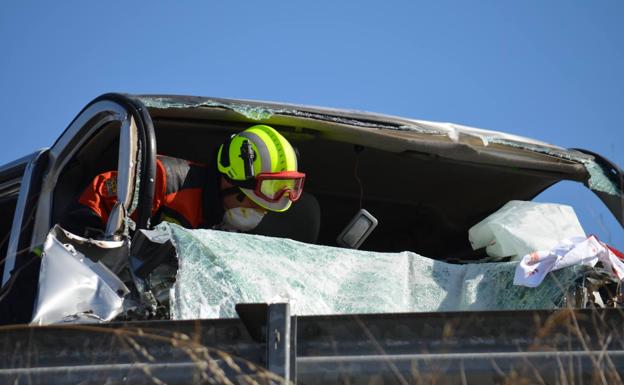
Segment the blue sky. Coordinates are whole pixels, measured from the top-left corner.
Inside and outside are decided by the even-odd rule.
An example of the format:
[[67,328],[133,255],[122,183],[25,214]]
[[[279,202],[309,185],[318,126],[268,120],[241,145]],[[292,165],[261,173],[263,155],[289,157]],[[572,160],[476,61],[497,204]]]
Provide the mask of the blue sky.
[[[509,1],[350,2],[310,1],[215,2],[199,1],[162,2],[82,1],[42,2],[4,1],[0,7],[0,122],[5,145],[0,153],[0,165],[52,143],[80,109],[93,98],[105,92],[165,93],[259,99],[379,112],[427,120],[446,121],[519,134],[566,147],[583,147],[599,153],[624,166],[624,22],[624,4],[621,0]],[[582,188],[571,183],[546,194],[541,199],[575,204],[585,228],[624,249],[623,232],[603,209],[589,208],[598,202]]]

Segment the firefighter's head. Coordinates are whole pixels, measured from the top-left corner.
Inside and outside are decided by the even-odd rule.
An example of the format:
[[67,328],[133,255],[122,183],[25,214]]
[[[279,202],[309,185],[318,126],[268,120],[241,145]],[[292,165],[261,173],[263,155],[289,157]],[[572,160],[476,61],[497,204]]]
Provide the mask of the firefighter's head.
[[245,208],[261,211],[266,210],[280,212],[288,210],[292,203],[298,200],[302,194],[305,175],[298,171],[297,153],[290,143],[281,134],[271,127],[266,125],[255,125],[239,133],[233,135],[220,146],[217,156],[218,169],[222,176],[221,186],[224,199],[224,205],[228,210],[233,206],[240,207],[235,215],[246,212]]

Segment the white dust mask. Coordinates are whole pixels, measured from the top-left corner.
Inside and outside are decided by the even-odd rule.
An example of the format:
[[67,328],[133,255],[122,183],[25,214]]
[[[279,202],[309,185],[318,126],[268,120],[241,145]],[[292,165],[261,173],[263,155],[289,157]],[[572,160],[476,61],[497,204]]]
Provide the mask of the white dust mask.
[[252,208],[240,207],[236,207],[225,211],[221,228],[227,231],[248,231],[254,229],[261,221],[266,213],[266,211]]

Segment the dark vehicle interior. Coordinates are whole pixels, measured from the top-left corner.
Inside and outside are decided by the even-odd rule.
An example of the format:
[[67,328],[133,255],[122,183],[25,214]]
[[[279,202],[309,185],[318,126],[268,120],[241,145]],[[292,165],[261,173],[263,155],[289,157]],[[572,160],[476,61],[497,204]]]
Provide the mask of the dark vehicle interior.
[[116,121],[107,125],[91,138],[86,143],[68,163],[59,177],[54,193],[53,202],[52,223],[56,223],[60,222],[73,203],[77,201],[85,188],[92,180],[95,176],[103,172],[117,169],[119,141],[119,125]]
[[[317,200],[320,211],[320,230],[315,243],[336,247],[336,237],[361,207],[365,208],[378,219],[379,224],[360,249],[391,252],[408,250],[437,259],[452,260],[469,260],[485,256],[484,252],[471,250],[466,234],[470,227],[512,199],[529,200],[560,179],[556,175],[513,167],[499,167],[447,160],[439,156],[403,150],[395,138],[355,133],[351,136],[339,135],[338,126],[307,119],[289,123],[276,119],[266,122],[283,134],[300,152],[300,170],[306,173],[305,192]],[[158,153],[210,164],[220,144],[233,132],[240,131],[256,123],[226,120],[207,120],[203,117],[179,119],[165,109],[152,113],[157,139]],[[283,226],[276,227],[273,235],[278,236],[301,219],[272,213],[276,222],[283,221]],[[315,214],[303,209],[304,221],[315,218]]]
[[[306,173],[305,196],[286,215],[270,213],[263,221],[274,223],[268,228],[259,227],[259,234],[287,237],[316,244],[336,246],[336,238],[360,208],[364,208],[379,220],[379,225],[360,248],[366,250],[392,252],[408,250],[433,258],[450,261],[470,260],[486,257],[482,250],[472,251],[467,236],[468,229],[512,199],[530,200],[544,190],[565,177],[554,172],[510,166],[460,161],[430,153],[407,150],[404,144],[410,140],[406,133],[377,130],[351,130],[343,124],[322,122],[311,119],[285,119],[274,117],[265,122],[280,131],[300,152],[300,170]],[[230,135],[256,124],[228,111],[207,108],[194,110],[158,109],[150,110],[154,124],[158,154],[182,158],[211,165],[219,146]],[[55,193],[53,219],[58,221],[94,176],[101,172],[116,169],[119,127],[113,125],[91,138],[66,167],[59,179]]]
[[[0,210],[4,215],[0,219],[0,232],[5,235],[0,240],[0,255],[5,256],[7,252],[10,234],[18,196],[16,192],[7,196],[0,197]],[[4,271],[4,258],[0,258],[0,271]]]

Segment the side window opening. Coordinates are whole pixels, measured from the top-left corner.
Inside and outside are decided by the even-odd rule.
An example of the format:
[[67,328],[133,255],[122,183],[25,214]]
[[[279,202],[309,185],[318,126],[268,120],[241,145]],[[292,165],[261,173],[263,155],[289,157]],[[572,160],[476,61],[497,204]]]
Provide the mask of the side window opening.
[[54,200],[52,218],[52,223],[57,223],[62,220],[63,216],[73,203],[78,201],[83,191],[96,175],[106,171],[117,170],[119,139],[119,134],[120,126],[118,122],[114,122],[103,128],[95,135],[75,154],[62,171],[57,182],[54,192]]

